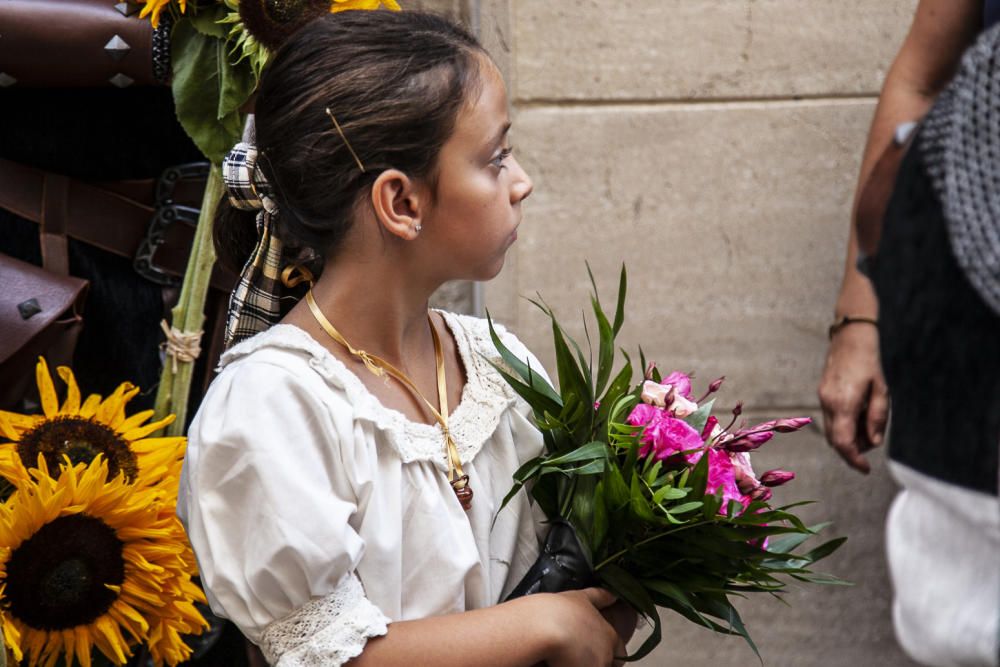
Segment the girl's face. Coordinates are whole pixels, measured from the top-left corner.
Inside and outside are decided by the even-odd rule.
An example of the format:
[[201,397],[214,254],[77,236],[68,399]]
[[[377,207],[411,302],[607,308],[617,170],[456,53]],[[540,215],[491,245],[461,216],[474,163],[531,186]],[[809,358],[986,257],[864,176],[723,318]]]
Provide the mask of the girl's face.
[[423,222],[424,247],[431,249],[437,266],[445,268],[452,278],[487,280],[497,275],[502,268],[507,250],[517,238],[517,228],[522,219],[521,203],[532,191],[532,182],[512,155],[508,134],[510,126],[505,87],[499,72],[485,56],[480,63],[481,90],[478,96],[472,96],[458,115],[453,133],[442,148],[439,157],[436,197]]

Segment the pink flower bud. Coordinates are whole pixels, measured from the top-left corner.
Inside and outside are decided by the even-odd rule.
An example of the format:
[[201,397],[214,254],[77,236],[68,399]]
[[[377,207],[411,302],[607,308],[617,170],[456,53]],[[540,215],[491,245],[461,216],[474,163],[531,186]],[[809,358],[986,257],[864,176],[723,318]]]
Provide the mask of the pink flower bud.
[[773,438],[773,432],[753,431],[741,434],[737,432],[732,439],[720,445],[725,449],[731,452],[749,452],[758,449],[759,447]]
[[751,499],[754,500],[766,502],[771,499],[773,494],[771,490],[764,486],[758,486],[750,495]]
[[761,484],[768,487],[774,487],[782,485],[794,479],[795,475],[793,472],[781,470],[772,470],[764,473],[760,478]]
[[645,370],[644,375],[644,379],[651,380],[653,376],[653,373],[656,368],[656,362],[649,362]]
[[732,414],[737,417],[741,415],[743,407],[743,402],[739,401],[733,409]]
[[719,425],[718,419],[714,416],[709,416],[707,420],[704,428],[701,434],[702,439],[707,442],[712,436],[715,429]]
[[812,422],[811,418],[805,417],[798,417],[794,418],[787,418],[776,420],[773,424],[774,430],[780,433],[788,433],[796,431],[809,424]]
[[719,391],[725,379],[725,376],[723,376],[710,383],[708,390],[710,394]]

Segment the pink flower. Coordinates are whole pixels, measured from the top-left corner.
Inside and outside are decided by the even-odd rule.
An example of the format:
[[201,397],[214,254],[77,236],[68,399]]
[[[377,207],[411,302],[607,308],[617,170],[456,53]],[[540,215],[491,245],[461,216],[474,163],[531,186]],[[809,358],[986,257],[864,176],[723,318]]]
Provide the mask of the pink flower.
[[627,423],[635,426],[646,425],[661,414],[662,410],[646,403],[639,403],[633,409],[627,418]]
[[[658,383],[648,380],[643,383],[640,397],[643,403],[665,408],[675,416],[683,418],[698,410],[698,405],[682,395],[681,387],[666,383]],[[690,393],[690,381],[687,386]]]
[[678,371],[674,371],[661,380],[661,384],[666,385],[671,385],[679,395],[687,399],[692,399],[692,390],[691,379],[689,375]]
[[782,485],[790,481],[795,478],[795,474],[793,472],[781,470],[771,470],[764,473],[760,479],[760,483],[768,487],[774,487]]
[[[699,449],[704,445],[698,432],[685,422],[670,415],[666,411],[644,403],[638,403],[628,416],[627,421],[630,425],[646,426],[639,441],[643,444],[639,452],[640,457],[650,456],[651,451],[657,460],[662,460],[676,454]],[[686,455],[689,461],[698,452],[692,452]]]
[[749,494],[757,488],[761,484],[756,477],[751,462],[749,453],[734,453],[730,455],[734,470],[734,474],[737,485],[741,492],[745,494]]
[[657,406],[661,408],[665,408],[667,399],[672,387],[669,385],[665,385],[648,380],[643,382],[640,399],[644,403]]
[[716,494],[721,488],[723,503],[719,511],[724,513],[729,501],[734,500],[741,503],[744,507],[748,504],[744,496],[740,491],[737,485],[733,462],[728,453],[719,449],[712,448],[708,450],[709,459],[708,480],[705,493]]

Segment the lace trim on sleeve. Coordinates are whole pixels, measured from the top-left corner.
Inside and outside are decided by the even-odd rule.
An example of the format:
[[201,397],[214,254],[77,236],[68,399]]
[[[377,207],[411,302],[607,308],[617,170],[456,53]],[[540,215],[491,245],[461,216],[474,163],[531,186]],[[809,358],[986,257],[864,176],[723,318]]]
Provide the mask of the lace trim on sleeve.
[[332,594],[311,601],[285,618],[272,622],[263,631],[260,646],[268,663],[280,667],[338,667],[361,654],[368,639],[386,634],[389,620],[365,595],[362,586],[355,574],[351,572]]

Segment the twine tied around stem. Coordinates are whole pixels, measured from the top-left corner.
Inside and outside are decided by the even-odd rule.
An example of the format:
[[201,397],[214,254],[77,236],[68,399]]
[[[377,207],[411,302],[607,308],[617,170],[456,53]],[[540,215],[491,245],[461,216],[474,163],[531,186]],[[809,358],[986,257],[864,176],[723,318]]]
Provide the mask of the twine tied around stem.
[[165,319],[159,324],[167,339],[160,346],[171,359],[173,374],[178,373],[178,363],[192,363],[200,356],[201,352],[200,342],[204,331],[200,330],[196,332],[186,332],[174,327],[169,326]]

